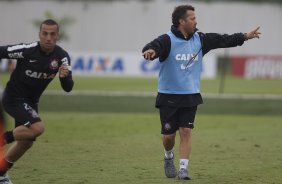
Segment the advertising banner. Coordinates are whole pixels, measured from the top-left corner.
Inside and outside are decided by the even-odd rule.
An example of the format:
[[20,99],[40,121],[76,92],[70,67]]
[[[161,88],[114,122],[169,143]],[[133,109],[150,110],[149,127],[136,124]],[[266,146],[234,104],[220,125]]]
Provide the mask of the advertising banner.
[[249,79],[259,79],[257,78],[266,79],[282,79],[282,56],[234,56],[236,57],[232,57],[232,74],[235,76],[243,77]]
[[[108,53],[100,52],[71,52],[70,56],[72,64],[72,70],[74,75],[85,75],[108,76],[135,76],[139,77],[150,76],[157,76],[160,68],[160,63],[156,60],[152,61],[148,61],[143,58],[140,53],[134,53],[128,52],[124,53],[116,52],[106,52]],[[204,58],[202,78],[212,78],[216,77],[217,72],[216,63],[216,56],[210,55]]]

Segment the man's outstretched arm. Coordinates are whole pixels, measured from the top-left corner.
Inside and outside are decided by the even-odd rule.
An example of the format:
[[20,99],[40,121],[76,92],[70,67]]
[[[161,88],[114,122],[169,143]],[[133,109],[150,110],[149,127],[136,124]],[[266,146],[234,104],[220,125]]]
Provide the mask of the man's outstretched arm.
[[260,27],[257,27],[256,29],[247,33],[235,33],[230,35],[226,34],[210,33],[200,33],[200,34],[202,41],[202,46],[203,56],[211,50],[219,48],[226,48],[240,46],[246,41],[255,38],[259,38],[259,35],[262,34],[258,31]]

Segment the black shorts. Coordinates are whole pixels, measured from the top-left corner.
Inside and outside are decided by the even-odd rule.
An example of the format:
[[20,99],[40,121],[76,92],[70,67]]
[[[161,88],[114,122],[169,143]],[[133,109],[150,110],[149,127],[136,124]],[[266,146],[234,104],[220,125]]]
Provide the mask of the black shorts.
[[194,121],[197,109],[197,106],[189,107],[181,107],[165,106],[161,106],[160,108],[159,106],[160,118],[162,127],[161,129],[161,133],[166,135],[173,134],[181,127],[185,128],[189,128],[193,129],[194,127]]
[[28,126],[33,123],[41,121],[41,119],[38,114],[38,105],[37,103],[33,103],[27,99],[23,98],[13,98],[8,95],[4,93],[3,96],[2,103],[5,111],[11,116],[15,119],[15,127],[22,125]]

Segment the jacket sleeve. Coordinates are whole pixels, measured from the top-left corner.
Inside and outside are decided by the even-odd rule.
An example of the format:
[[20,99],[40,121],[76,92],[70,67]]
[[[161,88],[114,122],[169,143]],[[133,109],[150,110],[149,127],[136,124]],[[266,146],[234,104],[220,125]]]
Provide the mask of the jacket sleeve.
[[[16,48],[16,44],[15,46],[1,46],[0,49],[0,58],[11,59],[19,59],[24,58],[24,53],[25,49],[20,48],[18,49]],[[14,48],[16,49],[13,49]]]
[[15,45],[0,46],[0,58],[13,59],[20,59],[24,58],[28,55],[28,51],[29,49],[34,47],[38,44],[37,42],[33,42],[28,44],[22,43]]
[[3,58],[8,58],[8,54],[7,49],[8,46],[0,46],[0,59]]
[[171,43],[170,38],[167,34],[163,34],[146,45],[145,46],[142,50],[142,53],[146,51],[147,50],[151,49],[155,50],[156,54],[156,55],[153,59],[159,58],[160,62],[164,61],[168,56],[170,52],[171,48]]
[[71,70],[68,76],[64,78],[60,78],[61,87],[62,87],[64,91],[69,92],[73,89],[74,83],[73,79],[72,78],[72,73]]
[[62,87],[64,91],[69,92],[73,89],[74,83],[73,79],[72,78],[71,64],[69,55],[67,54],[66,53],[66,57],[65,57],[61,60],[61,64],[63,64],[67,65],[69,71],[69,75],[63,78],[60,77],[60,79],[61,87]]
[[202,48],[203,54],[204,55],[210,51],[211,50],[219,48],[226,48],[240,46],[244,43],[245,39],[245,37],[243,33],[235,33],[231,35],[225,34],[212,33],[208,33],[204,34],[205,33],[200,33],[201,40],[202,44]]

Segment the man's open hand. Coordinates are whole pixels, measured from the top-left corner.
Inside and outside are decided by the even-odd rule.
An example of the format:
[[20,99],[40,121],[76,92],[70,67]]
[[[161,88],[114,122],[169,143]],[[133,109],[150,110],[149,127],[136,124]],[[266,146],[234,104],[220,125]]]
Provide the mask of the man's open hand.
[[249,40],[247,39],[259,38],[259,37],[261,33],[262,32],[257,31],[261,28],[259,27],[256,28],[256,29],[250,32],[246,33],[245,34],[246,39]]
[[150,50],[146,50],[143,54],[143,57],[148,60],[153,60],[153,59],[156,55],[156,54],[155,50],[151,49],[148,49]]

